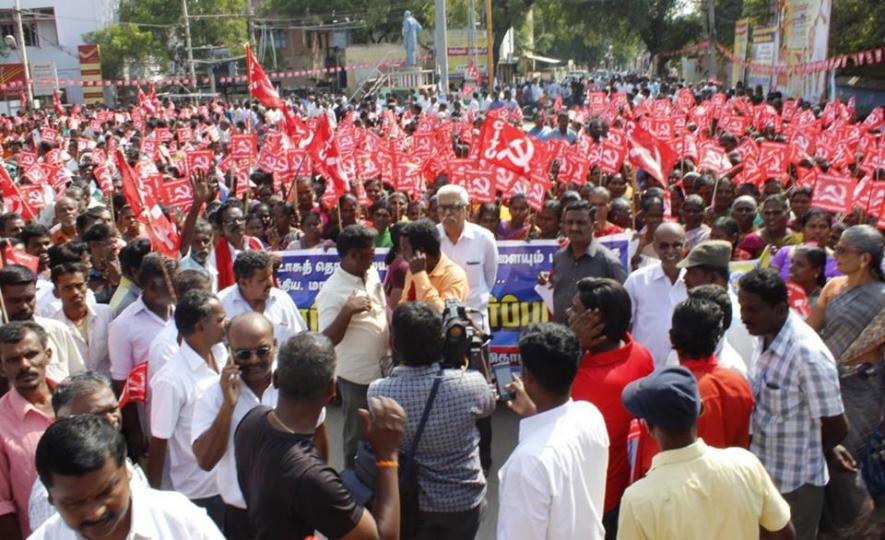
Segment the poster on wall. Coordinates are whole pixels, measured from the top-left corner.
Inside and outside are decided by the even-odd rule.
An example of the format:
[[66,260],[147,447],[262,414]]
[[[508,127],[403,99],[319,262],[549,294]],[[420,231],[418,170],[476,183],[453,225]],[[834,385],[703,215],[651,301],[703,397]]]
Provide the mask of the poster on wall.
[[[779,42],[777,65],[786,66],[821,61],[827,59],[827,51],[832,0],[783,0],[778,15]],[[777,75],[776,88],[792,95],[801,95],[807,100],[815,102],[825,93],[826,72],[789,74],[785,72]]]
[[[772,66],[775,59],[777,26],[755,27],[752,32],[752,43],[750,53],[751,63],[760,64],[767,66]],[[747,87],[752,90],[757,86],[762,86],[763,91],[768,91],[771,81],[771,76],[769,72],[755,71],[751,69],[747,75]]]
[[[735,31],[734,46],[733,50],[736,60],[746,60],[748,50],[749,32],[749,19],[742,19],[735,22]],[[732,71],[731,75],[730,86],[735,86],[738,81],[743,82],[744,76],[744,65],[736,61],[732,62]]]

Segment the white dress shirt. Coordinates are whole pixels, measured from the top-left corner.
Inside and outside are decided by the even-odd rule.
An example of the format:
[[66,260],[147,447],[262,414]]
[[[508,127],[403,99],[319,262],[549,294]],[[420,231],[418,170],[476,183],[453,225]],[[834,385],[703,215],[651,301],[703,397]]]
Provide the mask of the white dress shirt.
[[214,473],[203,471],[198,465],[191,446],[191,429],[199,384],[217,383],[220,371],[227,361],[227,352],[223,344],[214,345],[211,350],[216,370],[211,369],[200,355],[191,348],[186,341],[182,341],[180,350],[150,381],[152,400],[150,413],[151,421],[150,429],[153,437],[167,440],[171,481],[173,489],[192,499],[208,498],[218,494]]
[[[131,522],[127,540],[158,540],[177,539],[200,540],[224,540],[224,537],[203,509],[195,505],[179,493],[171,491],[161,491],[141,486],[133,478],[130,482],[131,498]],[[50,518],[28,538],[32,540],[81,540],[79,533],[67,526],[58,514]]]
[[731,346],[737,353],[744,362],[745,368],[745,373],[752,373],[754,357],[758,346],[758,340],[750,334],[740,317],[740,306],[737,295],[729,288],[728,292],[732,305],[732,317],[730,326],[725,334],[726,339]]
[[61,307],[50,317],[58,321],[67,327],[81,356],[84,360],[86,369],[110,377],[110,362],[108,350],[108,338],[109,326],[113,318],[111,308],[105,304],[91,304],[87,303],[86,339],[76,324],[68,318]]
[[661,264],[658,260],[655,264],[638,269],[629,275],[624,283],[624,287],[630,296],[632,309],[632,335],[635,341],[646,347],[652,355],[656,369],[664,365],[671,349],[670,332],[673,311],[676,305],[687,299],[687,291],[683,278],[685,270],[680,270],[675,284],[664,272]]
[[[253,408],[262,405],[273,408],[277,406],[278,391],[271,383],[259,399],[246,383],[241,383],[239,397],[232,414],[227,446],[224,454],[213,469],[220,494],[225,503],[242,509],[246,509],[246,503],[240,489],[237,474],[234,447],[234,438],[237,427],[242,420]],[[191,445],[211,427],[223,403],[222,389],[218,381],[201,383],[199,390],[191,427]],[[326,411],[323,407],[316,426],[322,425],[326,417]]]
[[[307,329],[306,325],[297,306],[288,294],[278,288],[272,287],[263,314],[273,325],[274,337],[280,347],[288,339]],[[232,319],[237,315],[254,311],[247,301],[242,297],[238,285],[234,284],[222,290],[217,295],[225,310],[228,319]]]
[[499,472],[499,512],[497,526],[497,540],[602,540],[605,536],[602,521],[609,441],[604,420],[598,409],[590,402],[569,400],[566,404],[521,420],[519,428],[519,443]]
[[60,382],[70,375],[85,372],[85,365],[75,343],[73,335],[65,325],[56,320],[35,315],[32,320],[39,325],[46,331],[48,338],[47,349],[52,350],[50,361],[46,368],[46,376],[54,382]]
[[148,354],[151,343],[168,322],[147,308],[140,296],[135,302],[130,305],[110,324],[108,342],[111,370],[112,380],[125,381],[132,369],[148,360]]
[[155,374],[159,372],[168,361],[177,354],[180,349],[178,338],[178,330],[175,324],[174,320],[170,320],[166,325],[156,336],[151,343],[148,352],[148,379],[152,379]]
[[488,313],[488,307],[491,291],[496,282],[498,262],[498,253],[496,240],[491,232],[480,226],[470,222],[465,222],[461,237],[454,243],[448,238],[442,224],[437,225],[441,240],[441,248],[444,254],[457,264],[464,270],[467,277],[469,289],[467,300],[467,307],[479,310],[478,314],[471,314],[471,319],[482,328],[483,332],[490,333]]
[[339,266],[323,285],[316,298],[316,304],[319,320],[318,327],[321,332],[331,325],[346,303],[351,294],[355,292],[360,296],[368,296],[371,303],[371,310],[352,316],[342,340],[335,348],[338,360],[337,367],[337,375],[350,382],[365,385],[382,377],[382,364],[386,364],[389,357],[389,331],[386,310],[386,302],[383,287],[378,274],[373,266],[367,272],[365,281],[358,276],[349,273]]

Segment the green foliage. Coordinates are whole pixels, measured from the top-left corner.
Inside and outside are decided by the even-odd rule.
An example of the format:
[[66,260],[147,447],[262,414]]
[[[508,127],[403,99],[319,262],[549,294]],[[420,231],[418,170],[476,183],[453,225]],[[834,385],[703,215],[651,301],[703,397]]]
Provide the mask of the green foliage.
[[320,23],[329,22],[334,18],[342,22],[348,17],[351,21],[364,21],[365,26],[354,31],[356,41],[366,41],[374,43],[384,41],[394,41],[400,38],[404,10],[411,10],[426,29],[431,27],[430,18],[425,16],[425,6],[429,5],[432,14],[432,3],[421,0],[409,0],[393,3],[386,0],[270,0],[262,8],[266,14],[281,17],[295,17],[307,23]]
[[[198,50],[202,47],[228,47],[233,54],[242,53],[244,43],[248,42],[246,17],[241,15],[247,12],[247,0],[187,0],[188,11],[191,18],[191,31],[193,47]],[[177,0],[120,0],[120,21],[136,21],[156,26],[142,26],[143,30],[152,34],[157,43],[161,43],[167,57],[180,64],[184,63],[187,56],[185,45],[185,36],[181,10],[181,2]],[[198,18],[200,15],[230,15],[225,17]],[[195,53],[195,58],[205,57],[199,53]]]
[[[160,45],[153,34],[142,30],[134,24],[113,24],[100,30],[83,35],[85,42],[97,44],[100,46],[102,76],[107,79],[118,79],[123,77],[123,66],[127,63],[134,67],[136,72],[153,61],[161,61],[166,58],[166,48]],[[131,73],[130,76],[137,76],[137,73]]]
[[885,3],[881,0],[833,0],[830,32],[829,55],[845,54],[882,46],[885,41]]

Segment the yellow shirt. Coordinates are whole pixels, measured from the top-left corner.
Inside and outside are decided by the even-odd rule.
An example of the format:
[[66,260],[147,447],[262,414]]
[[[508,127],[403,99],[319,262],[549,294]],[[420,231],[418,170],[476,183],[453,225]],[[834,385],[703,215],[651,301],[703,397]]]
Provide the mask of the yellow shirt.
[[462,268],[441,252],[440,259],[435,267],[429,272],[423,271],[413,275],[411,271],[407,272],[404,284],[403,293],[399,303],[404,303],[408,301],[422,301],[429,304],[441,312],[444,307],[446,299],[454,299],[465,305],[469,289],[467,278]]
[[683,448],[661,452],[655,456],[647,476],[628,488],[621,501],[617,540],[649,539],[660,540],[740,540],[759,537],[759,526],[769,531],[777,531],[786,526],[790,519],[790,510],[787,503],[779,493],[759,460],[749,451],[739,448],[718,449],[708,446],[699,438],[694,444]]

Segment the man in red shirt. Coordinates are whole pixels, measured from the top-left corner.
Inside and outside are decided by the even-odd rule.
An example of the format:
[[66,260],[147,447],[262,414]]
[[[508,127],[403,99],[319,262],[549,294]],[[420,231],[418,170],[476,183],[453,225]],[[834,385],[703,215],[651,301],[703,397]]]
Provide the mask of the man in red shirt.
[[[719,448],[735,447],[748,448],[750,419],[754,408],[754,397],[751,387],[744,377],[734,370],[718,365],[715,350],[723,331],[724,316],[721,308],[711,300],[691,297],[674,308],[670,333],[672,344],[678,355],[680,364],[688,369],[697,380],[699,392],[703,405],[703,410],[697,421],[697,435],[709,446]],[[644,476],[651,466],[651,460],[659,451],[657,444],[644,429],[640,437],[638,455],[638,477]]]
[[572,307],[567,310],[569,325],[579,338],[584,353],[572,388],[572,399],[592,402],[604,416],[610,442],[603,521],[606,531],[606,538],[616,538],[619,503],[630,477],[627,447],[627,437],[633,416],[622,406],[621,395],[626,385],[651,373],[654,369],[653,357],[643,346],[635,342],[628,332],[631,322],[631,305],[629,295],[619,282],[607,278],[583,278],[577,284],[578,291],[573,300]]
[[703,402],[703,411],[698,420],[698,436],[711,446],[721,448],[736,446],[748,449],[750,420],[754,405],[754,397],[748,381],[737,372],[718,365],[715,350],[722,333],[724,315],[719,306],[710,301],[691,297],[674,308],[670,334],[672,344],[678,355],[680,364],[689,369],[698,381],[699,392]]

